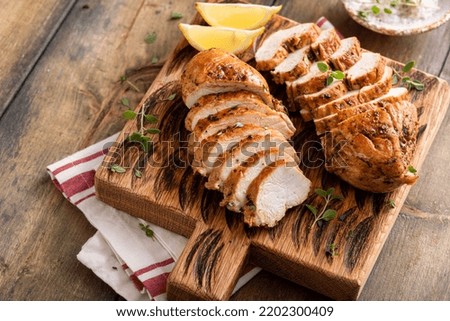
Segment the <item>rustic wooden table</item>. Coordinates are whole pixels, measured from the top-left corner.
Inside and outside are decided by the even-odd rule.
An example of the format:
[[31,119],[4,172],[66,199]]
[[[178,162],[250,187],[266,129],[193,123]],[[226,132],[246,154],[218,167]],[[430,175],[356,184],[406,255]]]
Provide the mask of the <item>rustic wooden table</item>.
[[[76,259],[76,255],[95,230],[77,209],[64,199],[53,185],[45,171],[47,165],[120,130],[124,124],[120,116],[123,107],[119,102],[125,93],[135,107],[180,37],[176,20],[170,20],[171,12],[183,13],[182,22],[189,22],[194,14],[194,0],[181,1],[71,0],[8,1],[0,0],[0,37],[2,56],[0,63],[0,165],[1,181],[0,200],[0,300],[121,300],[119,296]],[[447,168],[450,157],[450,112],[448,112],[422,169],[420,180],[412,189],[404,206],[360,297],[361,300],[450,300],[450,172]],[[311,22],[324,15],[346,36],[357,36],[365,48],[402,62],[415,58],[418,68],[450,81],[450,23],[425,34],[397,38],[380,35],[363,28],[351,20],[339,0],[307,1],[286,1],[253,1],[265,4],[280,3],[284,5],[281,14],[301,22]],[[263,271],[231,298],[237,300],[323,300],[327,298],[268,273]],[[139,92],[120,82],[120,76],[126,74],[138,88]],[[154,32],[157,40],[150,44],[144,41],[145,36]]]

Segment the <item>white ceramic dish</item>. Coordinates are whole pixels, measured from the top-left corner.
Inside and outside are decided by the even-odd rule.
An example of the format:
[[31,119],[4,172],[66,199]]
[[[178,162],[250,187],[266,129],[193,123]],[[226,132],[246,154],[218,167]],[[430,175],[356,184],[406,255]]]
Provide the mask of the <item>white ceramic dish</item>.
[[[378,5],[376,1],[370,0],[341,0],[350,16],[358,23],[367,28],[376,32],[393,36],[398,36],[411,35],[429,31],[440,26],[450,19],[450,0],[422,0],[422,5],[418,6],[403,6],[399,5],[392,7],[388,4],[392,1],[386,1],[380,0]],[[380,9],[380,14],[374,14],[370,9],[375,5]],[[384,12],[385,7],[393,12],[390,14]],[[366,17],[361,17],[361,12],[367,12]]]

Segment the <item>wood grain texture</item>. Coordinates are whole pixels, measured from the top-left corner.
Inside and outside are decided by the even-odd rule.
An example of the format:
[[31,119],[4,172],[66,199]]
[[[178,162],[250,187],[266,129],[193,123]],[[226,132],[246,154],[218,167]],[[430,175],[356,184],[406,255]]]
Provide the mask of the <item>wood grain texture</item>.
[[[235,231],[226,220],[225,210],[218,207],[220,195],[204,189],[202,179],[193,175],[186,152],[187,132],[184,128],[184,119],[187,111],[180,98],[179,77],[183,67],[196,52],[182,40],[147,93],[145,98],[136,111],[141,114],[152,113],[161,118],[160,128],[162,133],[154,142],[154,147],[148,154],[128,139],[129,134],[140,130],[140,123],[137,119],[126,124],[114,148],[110,151],[96,177],[97,194],[100,199],[113,206],[190,238],[189,242],[169,278],[168,295],[174,299],[189,299],[196,298],[218,300],[228,299],[235,282],[248,256],[251,262],[280,276],[336,299],[357,299],[391,229],[410,188],[406,186],[388,194],[372,194],[356,190],[325,171],[323,167],[311,163],[311,159],[320,162],[323,158],[320,145],[312,126],[307,127],[294,138],[294,145],[302,158],[301,167],[306,176],[313,182],[313,188],[335,188],[338,193],[344,195],[344,201],[334,205],[340,218],[329,223],[311,227],[313,219],[305,206],[300,206],[290,210],[282,221],[273,229],[246,229],[236,213],[240,231]],[[419,71],[414,71],[411,77],[421,80],[426,86],[423,92],[410,91],[409,98],[418,108],[420,133],[412,164],[419,169],[435,136],[450,101],[449,88],[445,81]],[[291,22],[281,17],[275,17],[266,27],[266,32],[270,33]],[[196,198],[187,205],[179,200],[184,188]],[[113,163],[129,169],[127,173],[119,175],[108,170]],[[191,264],[193,257],[210,258],[214,252],[214,263],[202,262]],[[327,247],[331,244],[337,245],[339,256],[327,255]],[[306,202],[318,206],[319,198],[312,194]],[[136,168],[143,172],[143,179],[137,179],[132,173]],[[231,241],[242,238],[241,247],[233,248]],[[173,92],[179,97],[171,101],[165,100]],[[311,143],[316,145],[318,153],[311,155]],[[390,208],[387,204],[388,200],[393,200],[398,207]],[[388,61],[393,66],[399,68],[399,63]],[[226,231],[231,234],[231,238],[224,236]],[[198,254],[200,248],[207,252]],[[206,210],[212,207],[212,215]]]
[[[149,2],[109,1],[84,1],[76,4],[64,22],[1,119],[0,132],[0,159],[6,165],[1,167],[2,187],[0,194],[1,214],[0,263],[0,298],[10,300],[63,299],[86,300],[112,300],[120,298],[116,293],[76,260],[76,256],[85,242],[95,231],[78,210],[67,202],[54,187],[45,171],[47,165],[119,130],[123,125],[119,116],[126,107],[118,103],[123,96],[129,98],[132,106],[138,103],[153,78],[152,56],[156,55],[162,61],[175,44],[178,33],[175,21],[169,20],[171,11],[186,12],[186,19],[190,19],[187,8],[193,3],[180,2],[170,5],[153,1]],[[141,92],[136,92],[126,84],[121,85],[119,79],[125,72]],[[144,40],[146,34],[154,31],[159,35],[154,44],[147,44]],[[31,24],[22,36],[32,37],[31,32],[35,26]],[[163,23],[148,26],[149,18]],[[36,9],[35,14],[45,14],[45,10]]]
[[[38,5],[49,2],[19,0],[2,3],[1,17],[6,17],[14,30],[13,41],[24,39],[28,46],[41,36],[52,40],[39,57],[8,53],[8,57],[29,67],[26,81],[16,85],[16,96],[8,103],[2,101],[7,111],[0,120],[0,151],[2,186],[0,193],[0,300],[115,300],[120,299],[112,289],[76,260],[76,255],[94,230],[78,210],[67,202],[53,186],[44,170],[46,165],[120,130],[125,125],[119,116],[125,107],[118,102],[124,96],[130,99],[132,107],[137,105],[160,68],[151,64],[154,53],[162,62],[174,48],[179,38],[176,22],[167,19],[172,11],[183,12],[182,22],[189,22],[194,14],[193,0],[165,2],[152,0],[140,2],[120,1],[78,1],[60,26],[53,38],[44,27],[52,18],[47,13],[56,7]],[[427,217],[426,221],[412,217],[411,211],[403,209],[360,296],[364,300],[450,300],[450,295],[444,286],[450,270],[444,259],[448,256],[447,232],[441,215],[448,215],[447,196],[440,191],[450,189],[450,180],[445,179],[450,155],[447,138],[450,134],[448,113],[423,165],[421,178],[408,195],[408,204],[421,207],[413,211]],[[449,41],[450,23],[422,35],[397,38],[378,35],[359,26],[349,18],[338,0],[308,1],[276,1],[284,5],[282,14],[298,20],[314,21],[321,15],[328,17],[345,36],[358,35],[366,48],[402,62],[415,58],[420,69],[450,80]],[[326,300],[326,297],[264,270],[232,296],[231,300]],[[26,14],[45,19],[38,29],[33,19],[23,19],[23,15],[12,10],[10,5],[26,5]],[[139,93],[118,82],[118,77],[124,73],[141,89]],[[152,31],[158,33],[154,45],[144,45],[141,37]],[[0,71],[2,84],[8,83],[19,70]],[[1,39],[11,39],[4,34],[1,30]],[[260,1],[268,5],[273,1]],[[411,255],[418,250],[420,255]]]
[[24,81],[67,15],[76,0],[65,1],[45,0],[40,1],[0,1],[0,6],[2,9],[0,12],[0,41],[2,44],[2,58],[0,61],[0,79],[3,80],[0,89],[0,97],[2,97],[0,104],[0,116],[2,115]]

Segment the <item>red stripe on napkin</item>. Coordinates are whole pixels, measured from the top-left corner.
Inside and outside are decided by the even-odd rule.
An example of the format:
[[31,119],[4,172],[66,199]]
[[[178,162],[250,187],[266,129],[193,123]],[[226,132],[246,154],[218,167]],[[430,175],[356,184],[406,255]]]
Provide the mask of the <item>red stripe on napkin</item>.
[[169,275],[169,273],[165,273],[156,276],[147,280],[143,282],[144,286],[148,291],[152,297],[155,297],[160,295],[166,292],[166,287],[167,279]]
[[52,171],[52,174],[55,175],[59,174],[61,172],[80,164],[83,163],[87,162],[94,159],[98,157],[101,157],[106,155],[108,151],[108,149],[104,149],[95,153],[76,160],[70,163],[64,165]]
[[88,199],[95,196],[96,195],[95,192],[92,193],[78,200],[74,203],[72,204],[77,205],[79,204],[87,199]]
[[145,273],[153,270],[160,267],[166,266],[172,263],[174,263],[174,259],[173,258],[169,258],[165,260],[164,261],[158,262],[149,266],[136,271],[134,274],[137,276],[141,275]]
[[95,185],[94,184],[95,170],[89,170],[91,171],[84,172],[73,177],[69,179],[60,185],[61,189],[65,194],[67,198],[69,198],[74,195],[83,191]]

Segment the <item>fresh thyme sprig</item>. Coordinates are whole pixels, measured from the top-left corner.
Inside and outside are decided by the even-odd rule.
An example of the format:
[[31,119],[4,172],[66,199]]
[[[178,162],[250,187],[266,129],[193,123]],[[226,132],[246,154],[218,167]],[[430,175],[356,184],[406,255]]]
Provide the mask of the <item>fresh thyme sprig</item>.
[[328,222],[336,217],[337,213],[334,209],[328,208],[328,205],[334,200],[341,200],[344,198],[340,195],[334,194],[334,188],[330,188],[327,190],[319,189],[319,188],[314,191],[319,196],[320,196],[325,200],[325,204],[323,206],[319,211],[315,206],[308,204],[304,205],[314,214],[314,220],[310,228],[311,228],[317,223],[323,220]]
[[146,236],[153,239],[154,241],[154,231],[148,226],[150,225],[145,225],[141,223],[139,223],[139,226],[141,230],[145,232]]
[[425,87],[423,83],[416,79],[413,79],[409,77],[404,75],[405,74],[409,72],[413,69],[415,65],[415,61],[411,60],[404,65],[401,70],[403,74],[402,75],[398,69],[392,68],[394,73],[392,80],[393,85],[397,85],[400,80],[409,90],[414,89],[418,91],[422,91]]
[[338,248],[338,246],[334,243],[330,243],[329,245],[328,243],[326,250],[326,254],[333,258],[339,255],[337,250]]
[[[345,78],[345,73],[339,70],[333,70],[335,71],[331,71],[330,75],[327,77],[326,84],[328,86],[334,82],[334,80],[341,80]],[[324,62],[323,61],[319,61],[317,64],[318,69],[322,72],[326,72],[329,70],[329,66]]]

